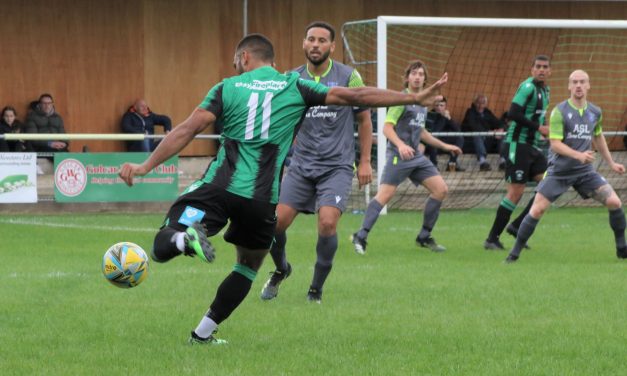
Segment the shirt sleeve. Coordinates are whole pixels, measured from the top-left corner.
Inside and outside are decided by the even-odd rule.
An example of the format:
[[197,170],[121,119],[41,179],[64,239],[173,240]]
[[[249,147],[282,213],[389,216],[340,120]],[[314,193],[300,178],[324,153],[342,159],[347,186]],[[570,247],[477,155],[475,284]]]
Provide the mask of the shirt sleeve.
[[556,106],[551,113],[550,120],[549,139],[555,139],[562,140],[564,139],[563,124],[563,118],[561,112]]
[[602,122],[603,118],[602,113],[599,117],[599,119],[596,124],[595,127],[594,132],[594,136],[598,136],[602,134]]
[[[357,70],[353,68],[353,70],[350,77],[348,85],[349,88],[361,87],[365,87],[365,85],[361,76]],[[367,107],[353,107],[353,112],[356,114],[364,111],[370,109]]]
[[512,103],[515,103],[524,108],[525,108],[529,97],[534,91],[534,84],[530,82],[523,82],[519,87],[513,98]]
[[299,78],[296,83],[298,89],[303,99],[305,104],[309,107],[323,105],[325,104],[327,93],[328,95],[329,88],[322,84],[309,80],[304,80]]
[[396,125],[398,121],[404,112],[405,108],[405,106],[395,106],[388,109],[385,120],[385,123],[390,123],[394,125]]
[[222,82],[213,87],[208,93],[205,98],[199,106],[199,108],[202,108],[214,114],[216,118],[220,118],[223,110],[223,102],[222,95],[224,83]]

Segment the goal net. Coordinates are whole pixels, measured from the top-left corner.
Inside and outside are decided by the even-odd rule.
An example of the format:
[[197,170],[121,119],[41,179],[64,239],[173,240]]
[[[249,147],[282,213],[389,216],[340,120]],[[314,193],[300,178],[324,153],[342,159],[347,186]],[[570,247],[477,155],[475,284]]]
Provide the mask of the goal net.
[[[623,139],[627,116],[627,21],[451,18],[403,17],[382,16],[374,20],[349,22],[343,25],[344,62],[358,69],[366,85],[402,91],[402,75],[409,61],[419,59],[426,63],[431,83],[445,72],[449,73],[449,81],[441,93],[446,97],[453,120],[460,124],[475,95],[480,93],[488,96],[488,107],[498,117],[508,110],[518,85],[529,76],[534,56],[539,54],[548,55],[551,59],[552,75],[548,81],[551,88],[551,100],[549,111],[558,103],[568,98],[567,82],[569,74],[576,69],[584,69],[589,73],[591,82],[589,100],[603,109],[603,128],[614,159],[621,163],[627,163]],[[450,208],[497,207],[505,191],[503,172],[498,169],[498,155],[495,151],[487,156],[492,171],[480,171],[475,155],[468,153],[462,156],[459,163],[466,171],[445,172],[448,156],[440,154],[438,166],[449,187],[449,195],[443,206]],[[422,187],[415,187],[405,180],[388,206],[393,209],[422,209],[429,193]],[[612,173],[598,155],[596,165],[623,199],[627,199],[627,179]],[[385,162],[385,137],[379,132],[377,144],[373,150],[373,167],[378,177]],[[556,205],[596,205],[590,200],[583,201],[572,190],[560,198]],[[352,211],[365,210],[367,200],[355,185],[352,196]],[[385,109],[378,109],[373,117],[374,130],[381,130],[385,117]],[[466,145],[471,144],[469,137],[477,137],[472,133],[463,133]],[[376,184],[372,184],[370,197],[376,193]],[[527,195],[533,191],[533,185],[529,184]]]

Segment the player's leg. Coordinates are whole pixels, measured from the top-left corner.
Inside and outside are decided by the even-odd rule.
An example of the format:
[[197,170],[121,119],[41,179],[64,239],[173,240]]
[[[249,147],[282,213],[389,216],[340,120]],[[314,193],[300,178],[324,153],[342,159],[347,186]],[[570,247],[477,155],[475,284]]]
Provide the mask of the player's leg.
[[297,210],[285,204],[279,204],[276,211],[277,217],[277,225],[275,230],[274,237],[270,250],[270,254],[275,265],[275,269],[264,285],[261,292],[261,299],[266,300],[270,300],[274,298],[278,295],[279,287],[283,280],[287,279],[290,275],[292,270],[291,266],[287,260],[286,251],[286,247],[287,237],[286,232],[289,227],[298,214]]
[[558,179],[548,176],[540,182],[537,188],[535,197],[531,208],[529,212],[523,220],[519,229],[516,241],[506,260],[505,261],[509,263],[514,262],[518,259],[522,250],[533,233],[540,219],[553,202],[571,187],[574,181],[567,179]]
[[260,249],[254,250],[239,246],[236,246],[237,252],[237,262],[234,267],[232,272],[224,279],[218,288],[214,299],[210,306],[210,308],[192,333],[189,342],[193,344],[196,343],[210,343],[219,344],[224,343],[227,341],[215,338],[214,334],[221,323],[228,318],[233,311],[237,308],[247,295],[269,249]]
[[522,196],[525,188],[525,184],[513,183],[508,183],[506,188],[507,190],[506,194],[499,204],[494,221],[487,238],[484,243],[484,249],[504,249],[502,244],[500,241],[500,236],[510,220],[511,216]]
[[318,215],[318,239],[316,245],[316,261],[312,280],[308,294],[308,300],[320,303],[324,284],[332,268],[334,257],[338,247],[337,229],[337,225],[342,214],[346,208],[352,184],[353,174],[352,169],[336,168],[318,179],[316,186],[317,195]]
[[[364,254],[367,246],[367,238],[370,231],[376,222],[383,207],[389,202],[396,192],[397,186],[409,176],[414,168],[413,161],[403,161],[398,157],[394,156],[387,159],[382,174],[380,187],[375,197],[371,200],[365,213],[361,228],[351,236],[351,240],[354,246],[355,252],[359,254]],[[437,169],[428,161],[423,157],[426,162],[437,175]]]
[[[535,182],[539,183],[543,178],[547,167],[547,162],[546,158],[542,152],[534,148],[530,148],[529,151],[531,163],[529,167],[529,175]],[[534,196],[532,196],[525,208],[512,223],[509,224],[506,229],[509,234],[516,237],[518,229],[524,218],[529,211],[534,200]]]
[[166,262],[173,258],[182,254],[198,257],[204,261],[209,262],[213,261],[215,252],[207,236],[212,236],[219,232],[227,223],[227,217],[221,205],[221,198],[219,193],[213,186],[200,182],[196,182],[176,200],[170,209],[162,226],[155,237],[151,257],[156,262]]
[[515,262],[519,257],[522,250],[533,233],[542,216],[550,206],[551,202],[545,196],[538,192],[535,196],[530,212],[524,218],[519,229],[515,243],[506,259],[506,262]]
[[286,251],[287,236],[286,232],[299,212],[312,213],[315,209],[315,186],[311,180],[305,177],[296,170],[290,169],[284,177],[281,187],[281,191],[277,208],[277,226],[275,230],[274,239],[270,250],[270,254],[276,267],[269,278],[264,285],[261,292],[261,298],[264,300],[270,300],[274,298],[278,295],[279,287],[283,280],[287,279],[291,273],[291,266],[287,260]]
[[308,293],[308,300],[320,303],[324,284],[333,266],[333,260],[338,247],[337,226],[342,213],[338,208],[330,206],[320,206],[318,213],[318,237],[316,245],[316,259],[312,281]]
[[617,258],[626,259],[627,257],[627,245],[625,239],[625,235],[626,221],[624,212],[622,208],[622,204],[621,200],[613,189],[610,184],[604,184],[597,189],[596,188],[591,196],[597,201],[608,207],[610,228],[614,231]]
[[371,230],[374,226],[383,208],[391,199],[394,195],[397,189],[397,185],[387,184],[381,184],[374,198],[370,202],[364,214],[364,219],[360,228],[357,232],[352,235],[351,240],[354,246],[356,253],[361,254],[366,254],[367,238]]
[[448,194],[448,187],[442,177],[439,175],[434,175],[422,180],[421,184],[430,192],[430,195],[426,202],[423,214],[423,220],[422,227],[416,239],[417,244],[422,247],[426,247],[435,252],[442,252],[446,250],[446,248],[436,243],[431,234],[439,216],[441,205]]
[[237,252],[236,263],[232,271],[223,281],[218,288],[215,297],[206,314],[192,333],[189,343],[216,343],[216,339],[212,337],[219,324],[226,320],[246,297],[269,249],[272,242],[276,225],[275,208],[274,204],[244,198],[226,192],[227,200],[227,210],[231,223],[224,236],[225,241],[235,244]]

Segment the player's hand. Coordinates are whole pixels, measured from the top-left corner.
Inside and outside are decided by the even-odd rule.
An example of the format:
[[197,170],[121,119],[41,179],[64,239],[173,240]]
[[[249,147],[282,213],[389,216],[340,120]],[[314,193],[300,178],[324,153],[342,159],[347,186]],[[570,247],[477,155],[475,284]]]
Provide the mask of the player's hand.
[[133,185],[133,178],[136,176],[143,176],[147,174],[147,172],[144,166],[139,164],[129,163],[125,163],[122,167],[119,173],[120,178],[126,183],[129,187]]
[[540,125],[542,126],[539,126],[538,130],[542,136],[543,136],[547,137],[549,133],[549,127],[544,125]]
[[413,158],[415,154],[415,150],[411,147],[405,144],[402,144],[398,149],[402,160],[408,160]]
[[436,90],[440,88],[446,84],[448,80],[448,74],[445,72],[438,81],[437,81],[432,85],[431,85],[430,89],[433,88],[433,90]]
[[462,153],[462,149],[455,145],[447,144],[446,143],[445,151],[453,153],[455,155],[461,155]]
[[613,163],[613,164],[611,167],[613,171],[619,174],[624,174],[626,170],[625,171],[625,166],[621,164],[617,163]]
[[372,168],[370,164],[371,163],[363,162],[359,164],[357,171],[357,175],[360,189],[364,186],[372,182]]
[[583,164],[588,164],[592,163],[595,159],[595,153],[591,150],[587,150],[589,151],[581,152],[578,154],[577,159],[579,161]]

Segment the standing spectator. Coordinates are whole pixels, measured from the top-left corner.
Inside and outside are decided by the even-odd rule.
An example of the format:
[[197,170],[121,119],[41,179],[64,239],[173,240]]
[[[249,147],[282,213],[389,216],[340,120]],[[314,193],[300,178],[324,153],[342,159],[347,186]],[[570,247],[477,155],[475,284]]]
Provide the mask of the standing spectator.
[[[63,119],[55,110],[52,94],[44,93],[39,98],[38,102],[32,103],[31,110],[27,116],[24,128],[24,133],[53,133],[64,134],[65,132]],[[68,152],[68,144],[66,141],[52,140],[35,140],[30,142],[35,152]]]
[[[462,125],[463,132],[472,132],[503,131],[504,126],[497,117],[493,114],[491,110],[487,108],[488,104],[488,99],[486,95],[482,94],[477,94],[474,98],[470,108],[467,109]],[[492,144],[487,142],[486,136],[474,136],[473,139],[474,150],[480,165],[480,171],[490,171],[491,167],[486,158],[488,151],[487,144]],[[496,150],[500,153],[502,139],[499,137],[496,143]],[[504,160],[501,160],[501,164],[504,168]]]
[[627,260],[627,245],[625,239],[626,222],[621,200],[607,180],[596,171],[594,166],[595,156],[594,147],[613,172],[620,174],[626,173],[624,165],[614,162],[602,132],[602,110],[587,100],[587,94],[590,88],[589,77],[584,70],[575,70],[570,74],[568,82],[570,98],[558,104],[551,113],[549,134],[550,152],[548,167],[536,190],[536,194],[529,212],[524,218],[517,232],[516,242],[505,261],[510,264],[517,261],[524,246],[535,230],[541,218],[555,201],[572,186],[584,199],[592,198],[607,207],[609,214],[609,224],[614,233],[617,258]]
[[[2,109],[0,121],[0,134],[19,133],[22,131],[23,125],[16,117],[17,113],[15,109],[11,106],[7,106]],[[8,141],[4,139],[0,139],[0,152],[22,152],[26,150],[25,144],[21,141]]]
[[[426,123],[426,128],[430,133],[437,132],[460,132],[460,126],[452,119],[447,107],[447,101],[444,96],[441,101],[436,101],[432,110],[427,114]],[[457,162],[458,155],[452,152],[448,152],[449,156],[449,160],[447,166],[447,171],[466,171]],[[462,136],[438,136],[437,138],[446,143],[458,146],[461,149],[464,141]],[[437,162],[438,148],[434,147],[430,145],[426,145],[424,154],[426,154],[437,169]]]
[[[121,126],[124,133],[154,135],[154,130],[155,126],[163,126],[165,135],[172,130],[171,119],[165,115],[160,115],[152,112],[144,99],[138,99],[128,110],[124,115],[122,119]],[[151,139],[145,139],[142,141],[127,141],[127,148],[129,152],[153,152],[158,143]]]

